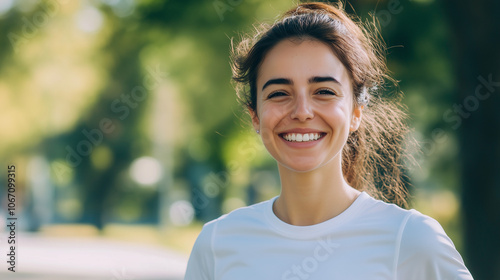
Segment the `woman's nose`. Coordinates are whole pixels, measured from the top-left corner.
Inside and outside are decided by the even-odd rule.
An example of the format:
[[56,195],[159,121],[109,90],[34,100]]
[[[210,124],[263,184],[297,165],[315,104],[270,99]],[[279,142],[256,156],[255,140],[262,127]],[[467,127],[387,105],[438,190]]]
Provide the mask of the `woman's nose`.
[[311,101],[305,96],[298,96],[295,101],[293,110],[291,114],[291,118],[294,119],[301,121],[305,121],[309,119],[312,119],[314,115],[313,112]]

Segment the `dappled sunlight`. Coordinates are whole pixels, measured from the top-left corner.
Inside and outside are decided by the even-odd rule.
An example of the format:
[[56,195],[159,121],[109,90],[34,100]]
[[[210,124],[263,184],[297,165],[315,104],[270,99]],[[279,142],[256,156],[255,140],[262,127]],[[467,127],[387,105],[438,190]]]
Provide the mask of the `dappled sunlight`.
[[448,190],[436,190],[431,191],[420,190],[416,192],[414,203],[416,209],[429,216],[433,217],[445,225],[450,223],[454,219],[458,218],[459,208],[459,203],[458,199],[454,193]]

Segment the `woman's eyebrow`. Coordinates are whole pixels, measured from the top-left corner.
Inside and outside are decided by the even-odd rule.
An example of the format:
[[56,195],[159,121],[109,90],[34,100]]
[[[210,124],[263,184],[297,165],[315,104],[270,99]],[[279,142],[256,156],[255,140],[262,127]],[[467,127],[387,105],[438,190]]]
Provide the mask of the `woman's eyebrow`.
[[283,78],[275,78],[277,79],[272,79],[268,80],[264,85],[263,84],[262,91],[268,86],[274,84],[278,84],[293,85],[293,81],[291,79]]
[[311,77],[308,81],[310,83],[314,83],[329,82],[333,82],[338,84],[341,85],[341,84],[338,80],[333,77],[329,76],[313,76],[315,77]]
[[[329,82],[333,82],[338,84],[341,85],[341,84],[338,80],[333,77],[329,76],[315,76],[308,79],[308,83],[314,83]],[[277,78],[275,79],[271,79],[269,80],[263,85],[262,90],[263,91],[267,86],[275,84],[278,84],[293,85],[293,81],[291,79],[285,78]]]

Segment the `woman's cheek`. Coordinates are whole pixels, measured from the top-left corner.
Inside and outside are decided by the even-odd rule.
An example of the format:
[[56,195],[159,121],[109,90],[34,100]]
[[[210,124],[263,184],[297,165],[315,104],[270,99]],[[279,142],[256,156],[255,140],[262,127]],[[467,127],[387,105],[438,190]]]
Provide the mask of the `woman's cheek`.
[[340,127],[345,126],[345,125],[347,121],[348,113],[343,106],[333,106],[328,110],[330,113],[328,117],[329,121],[332,125],[335,130],[335,127]]
[[263,143],[265,144],[270,143],[271,140],[273,136],[273,130],[277,122],[277,118],[276,113],[269,107],[271,106],[263,106],[261,111],[260,114],[260,134],[262,138]]
[[276,104],[267,104],[269,105],[265,105],[262,107],[261,116],[261,125],[263,125],[271,127],[271,128],[275,126],[283,117],[285,110],[283,107]]

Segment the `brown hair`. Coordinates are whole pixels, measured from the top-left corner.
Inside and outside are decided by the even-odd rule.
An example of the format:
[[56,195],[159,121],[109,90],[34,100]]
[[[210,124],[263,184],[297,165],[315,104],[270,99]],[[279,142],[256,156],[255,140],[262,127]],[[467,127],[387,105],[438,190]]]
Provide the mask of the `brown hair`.
[[310,39],[317,40],[330,46],[333,51],[349,72],[352,79],[354,106],[364,106],[363,116],[359,129],[350,134],[342,153],[342,168],[345,179],[353,187],[359,190],[365,190],[375,197],[402,206],[406,206],[407,193],[402,167],[403,144],[408,128],[405,122],[406,114],[399,100],[382,95],[384,86],[389,82],[396,86],[396,81],[389,76],[385,60],[385,48],[374,25],[366,25],[346,14],[341,3],[334,5],[314,2],[301,4],[285,13],[277,22],[270,26],[265,25],[253,36],[243,40],[233,51],[232,66],[233,78],[236,82],[238,98],[243,105],[256,112],[257,96],[256,81],[259,68],[267,52],[282,40],[296,38],[301,40]]

